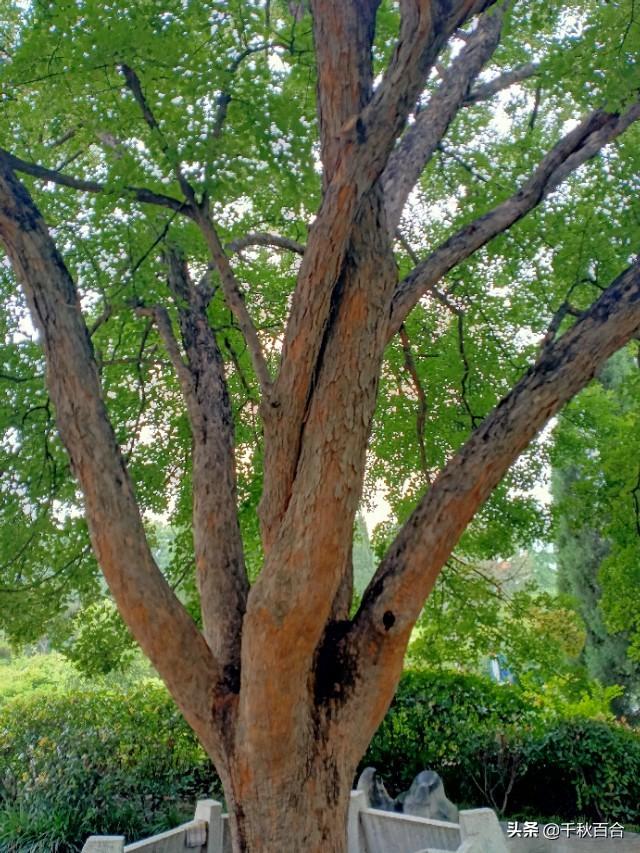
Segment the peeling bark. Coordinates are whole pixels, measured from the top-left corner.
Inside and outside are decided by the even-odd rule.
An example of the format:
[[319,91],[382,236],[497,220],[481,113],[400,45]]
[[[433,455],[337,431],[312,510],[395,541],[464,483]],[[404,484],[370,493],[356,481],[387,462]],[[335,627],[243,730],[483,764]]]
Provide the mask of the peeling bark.
[[[454,31],[472,16],[493,5],[493,0],[482,0],[436,4],[423,1],[401,3],[401,27],[396,49],[382,80],[363,109],[355,113],[340,127],[338,153],[332,140],[323,142],[323,151],[330,151],[329,178],[318,215],[312,227],[300,270],[285,334],[280,369],[268,407],[264,408],[266,455],[264,488],[260,511],[265,549],[271,547],[287,507],[300,449],[300,428],[304,421],[319,356],[337,288],[357,222],[382,174],[397,138],[401,132],[438,54]],[[337,44],[345,44],[353,34],[336,26],[342,17],[334,15],[334,2],[314,4],[314,14],[321,17],[324,36]],[[324,102],[323,83],[331,90],[335,77],[319,75],[319,102]],[[325,120],[323,137],[334,124]],[[377,275],[370,284],[376,290],[378,279]]]

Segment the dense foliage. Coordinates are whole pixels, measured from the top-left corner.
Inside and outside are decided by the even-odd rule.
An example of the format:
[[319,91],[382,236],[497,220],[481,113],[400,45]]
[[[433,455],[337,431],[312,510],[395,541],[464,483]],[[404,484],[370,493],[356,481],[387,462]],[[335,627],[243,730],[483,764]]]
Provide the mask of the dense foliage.
[[[266,228],[303,243],[320,195],[313,54],[308,16],[293,18],[285,2],[182,3],[118,5],[92,2],[27,4],[2,2],[2,143],[16,155],[82,179],[102,180],[107,192],[88,194],[26,178],[78,283],[112,419],[151,530],[153,512],[171,521],[174,534],[163,569],[195,615],[197,611],[191,527],[190,438],[177,383],[154,325],[134,309],[168,301],[160,250],[166,239],[181,247],[197,274],[207,265],[206,250],[195,226],[163,207],[141,206],[122,189],[129,184],[179,194],[174,170],[178,159],[198,192],[210,196],[223,242]],[[449,301],[425,298],[406,321],[406,338],[391,341],[382,373],[364,500],[384,489],[395,521],[402,520],[448,457],[521,373],[570,294],[572,312],[563,311],[562,329],[589,303],[637,244],[638,127],[633,127],[543,205],[452,273],[447,282]],[[515,3],[487,76],[492,78],[535,58],[535,72],[494,99],[478,100],[462,109],[424,175],[395,250],[401,274],[438,242],[512,193],[552,144],[589,109],[624,107],[636,92],[638,25],[631,0],[619,3]],[[111,666],[128,653],[126,638],[93,606],[106,593],[90,550],[80,499],[59,442],[43,380],[42,356],[21,296],[6,265],[0,268],[3,345],[0,349],[1,430],[0,620],[15,642],[32,641],[46,632],[69,652],[74,641],[110,637]],[[208,311],[224,354],[235,418],[241,523],[249,571],[254,577],[262,560],[255,512],[261,489],[262,454],[255,378],[238,329],[217,289]],[[544,514],[526,494],[544,459],[535,451],[513,471],[469,529],[460,551],[475,559],[505,555],[544,532]],[[270,363],[277,364],[285,312],[299,263],[295,254],[254,246],[231,256]],[[396,3],[381,3],[374,53],[378,68],[391,51],[398,22]],[[135,69],[159,122],[156,132],[146,125],[121,73],[124,63]],[[75,613],[72,632],[65,623],[71,609]]]
[[73,667],[62,656],[55,654],[37,654],[20,656],[16,658],[12,656],[10,650],[4,647],[5,656],[0,658],[0,707],[15,698],[28,696],[35,691],[43,691],[48,694],[63,691],[73,686],[78,686],[79,677]]
[[17,698],[0,708],[0,849],[6,853],[69,853],[79,850],[89,834],[123,834],[131,840],[166,829],[192,817],[197,798],[219,794],[219,784],[208,759],[165,690],[158,682],[147,681],[136,688],[59,691],[41,690]]
[[[54,691],[49,685],[23,694],[0,706],[0,851],[13,853],[74,853],[89,833],[124,834],[130,839],[141,838],[190,818],[197,797],[222,796],[216,774],[163,687],[149,679],[137,687],[92,689],[86,686]],[[640,822],[640,735],[608,720],[568,714],[566,707],[535,703],[520,688],[469,675],[407,671],[395,700],[361,764],[377,766],[390,791],[397,793],[407,788],[415,774],[426,767],[436,769],[443,777],[448,795],[457,803],[471,806],[488,805],[508,815],[559,817],[569,821],[581,815],[596,820]],[[65,666],[60,662],[55,671],[62,675]]]
[[393,794],[407,789],[415,774],[426,767],[437,770],[443,778],[448,796],[455,802],[469,806],[487,805],[504,814],[537,817],[559,816],[568,821],[584,816],[594,820],[640,822],[640,735],[612,721],[574,716],[535,704],[518,687],[497,684],[474,676],[409,671],[404,675],[395,699],[360,766],[376,766]]
[[418,621],[408,653],[410,663],[432,669],[442,667],[474,672],[486,666],[489,660],[496,659],[511,677],[533,688],[540,688],[550,679],[577,674],[577,660],[584,644],[585,632],[581,618],[573,609],[571,600],[540,589],[531,578],[526,564],[531,562],[528,555],[496,564],[476,565],[458,560],[451,561],[443,571]]
[[636,712],[640,688],[640,624],[637,609],[633,602],[640,577],[640,473],[637,461],[640,457],[640,366],[630,352],[624,352],[611,359],[594,384],[565,409],[556,428],[553,454],[554,472],[554,507],[560,586],[572,595],[587,628],[584,658],[591,675],[606,684],[618,683],[625,687],[626,699],[618,705],[626,714]]

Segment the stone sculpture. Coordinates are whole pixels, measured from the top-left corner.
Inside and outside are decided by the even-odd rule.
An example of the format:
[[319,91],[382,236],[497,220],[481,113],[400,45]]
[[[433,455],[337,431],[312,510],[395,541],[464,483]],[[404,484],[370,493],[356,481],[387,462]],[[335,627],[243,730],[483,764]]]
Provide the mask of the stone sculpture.
[[416,775],[408,791],[400,794],[395,800],[391,798],[375,768],[367,766],[360,776],[357,785],[358,790],[364,792],[367,799],[368,807],[454,823],[458,821],[458,809],[446,796],[441,778],[435,771],[425,770]]
[[367,767],[362,772],[358,780],[357,786],[357,790],[365,793],[368,808],[378,809],[388,811],[402,811],[396,807],[396,802],[389,795],[382,781],[375,768],[371,767]]

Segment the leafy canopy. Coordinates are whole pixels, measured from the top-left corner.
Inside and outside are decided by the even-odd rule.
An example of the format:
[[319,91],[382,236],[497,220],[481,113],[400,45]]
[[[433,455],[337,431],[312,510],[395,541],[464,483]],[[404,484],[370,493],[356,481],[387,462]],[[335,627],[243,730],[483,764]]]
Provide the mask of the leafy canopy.
[[[197,228],[172,208],[140,204],[127,188],[137,186],[180,199],[174,168],[178,162],[198,193],[207,193],[225,243],[262,230],[303,243],[320,198],[314,57],[309,16],[292,17],[287,2],[244,0],[220,3],[145,0],[127,5],[88,0],[22,3],[3,0],[0,14],[2,145],[19,157],[105,186],[105,192],[91,193],[26,178],[78,285],[101,374],[106,401],[165,573],[195,616],[198,612],[191,531],[190,434],[177,381],[153,323],[134,309],[166,303],[175,322],[159,252],[167,242],[179,246],[197,276],[207,270],[207,252]],[[433,297],[423,299],[389,347],[382,375],[366,480],[365,503],[383,489],[395,523],[404,519],[420,494],[475,425],[522,374],[559,307],[569,298],[576,311],[586,307],[637,247],[640,234],[640,144],[634,126],[535,211],[451,273],[446,282],[450,307]],[[511,194],[560,135],[590,108],[622,108],[640,87],[636,58],[640,40],[633,2],[516,3],[484,81],[533,59],[538,72],[494,98],[463,108],[422,178],[402,225],[396,260],[402,273],[444,237]],[[30,641],[45,632],[70,642],[64,623],[70,607],[83,611],[109,637],[100,602],[106,593],[89,546],[81,499],[57,436],[43,379],[44,361],[13,276],[5,263],[0,268],[2,346],[0,350],[0,567],[1,625],[16,642]],[[261,563],[256,511],[261,488],[261,442],[257,388],[243,340],[213,277],[216,290],[208,311],[225,359],[235,420],[241,525],[250,572],[255,576]],[[544,451],[534,446],[481,511],[461,543],[460,553],[476,559],[504,555],[544,534],[546,518],[528,494],[544,463]],[[233,255],[232,259],[269,360],[276,362],[299,258],[295,253],[255,245]],[[382,2],[374,56],[380,68],[391,51],[398,25],[397,3]],[[135,71],[158,126],[149,128],[122,74],[126,66]],[[173,531],[168,543],[157,532],[158,518]],[[127,647],[122,635],[113,648]]]

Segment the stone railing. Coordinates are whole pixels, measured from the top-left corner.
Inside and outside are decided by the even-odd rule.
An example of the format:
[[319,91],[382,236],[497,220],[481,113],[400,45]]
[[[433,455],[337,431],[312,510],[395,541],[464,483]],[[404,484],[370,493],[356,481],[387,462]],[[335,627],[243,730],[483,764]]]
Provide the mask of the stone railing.
[[508,853],[506,841],[495,814],[490,808],[459,811],[459,822],[455,823],[368,808],[365,794],[361,791],[352,791],[351,796],[348,829],[348,853],[444,853],[449,850],[458,853]]
[[[445,853],[450,850],[459,853],[507,853],[506,842],[494,812],[489,809],[462,810],[459,814],[459,823],[452,823],[375,809],[367,808],[367,800],[363,791],[352,791],[348,819],[348,853]],[[212,799],[198,802],[193,820],[174,829],[148,839],[125,845],[122,836],[92,836],[85,843],[82,853],[183,853],[187,849],[199,853],[231,853],[227,814],[222,814],[222,805]]]
[[91,836],[83,846],[82,853],[184,853],[187,849],[197,853],[231,853],[227,815],[222,815],[222,805],[214,800],[202,800],[197,803],[194,819],[173,829],[144,840],[125,845],[123,836]]

